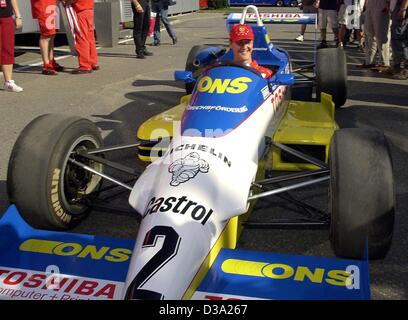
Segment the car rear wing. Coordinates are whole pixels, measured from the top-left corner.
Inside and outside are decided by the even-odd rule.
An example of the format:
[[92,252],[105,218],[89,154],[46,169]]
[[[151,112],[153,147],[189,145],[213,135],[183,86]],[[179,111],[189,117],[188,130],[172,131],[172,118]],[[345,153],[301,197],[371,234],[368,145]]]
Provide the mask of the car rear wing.
[[[259,13],[259,19],[265,24],[303,24],[308,25],[317,24],[317,14],[291,13]],[[242,23],[243,13],[230,13],[227,18],[227,28],[235,24]],[[256,13],[246,13],[244,21],[247,23],[254,23],[258,22],[258,18]]]

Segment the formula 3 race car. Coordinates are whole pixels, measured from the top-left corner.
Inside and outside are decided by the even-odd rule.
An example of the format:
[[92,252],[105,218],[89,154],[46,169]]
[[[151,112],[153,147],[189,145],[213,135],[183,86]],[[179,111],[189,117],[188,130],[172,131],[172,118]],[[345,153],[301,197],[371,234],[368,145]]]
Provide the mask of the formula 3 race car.
[[[310,216],[311,208],[297,203],[308,212],[302,220],[285,221],[285,227],[327,227],[330,231],[330,240],[335,254],[341,258],[362,259],[367,253],[371,259],[383,258],[389,250],[392,239],[395,201],[392,166],[387,140],[381,132],[363,129],[339,129],[334,118],[335,110],[346,102],[346,63],[343,50],[335,48],[322,49],[317,52],[316,63],[302,68],[293,69],[287,52],[272,45],[256,7],[250,6],[254,9],[255,57],[259,64],[274,70],[274,76],[266,81],[255,69],[231,61],[232,53],[216,47],[194,47],[188,56],[185,71],[175,72],[176,79],[185,81],[187,94],[181,98],[180,104],[146,121],[138,130],[138,141],[131,145],[104,146],[99,130],[91,121],[77,117],[54,114],[40,116],[27,125],[14,146],[9,163],[7,184],[10,201],[15,204],[22,217],[35,228],[67,230],[84,219],[101,193],[112,187],[102,185],[104,180],[130,191],[129,203],[142,217],[127,276],[123,299],[189,299],[222,248],[235,248],[238,238],[257,199],[327,182],[330,213],[316,211]],[[139,158],[152,162],[140,176],[131,168],[107,159],[109,152],[139,147]],[[107,173],[106,168],[118,170],[138,180],[132,185]],[[246,7],[240,21],[250,20]],[[305,68],[314,70],[315,76],[304,75]],[[305,96],[307,101],[293,100],[297,96]],[[296,20],[314,19],[306,15]],[[315,87],[318,99],[312,95]]]

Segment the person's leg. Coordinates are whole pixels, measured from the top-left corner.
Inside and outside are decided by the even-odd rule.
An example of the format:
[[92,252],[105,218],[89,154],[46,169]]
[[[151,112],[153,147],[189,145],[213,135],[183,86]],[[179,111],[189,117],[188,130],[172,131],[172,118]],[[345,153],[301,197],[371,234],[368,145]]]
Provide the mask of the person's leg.
[[78,69],[73,70],[73,73],[86,73],[92,71],[92,65],[90,55],[90,43],[88,39],[89,31],[90,33],[87,17],[86,11],[76,12],[76,16],[78,25],[75,32],[75,44],[78,57],[79,67]]
[[0,59],[1,67],[3,74],[5,82],[4,83],[4,90],[14,92],[20,92],[24,90],[15,83],[12,78],[13,71],[14,57],[15,33],[14,19],[10,17],[5,18],[0,18],[0,31],[1,37],[0,50]]
[[89,45],[89,59],[92,69],[98,69],[98,56],[97,54],[96,43],[94,25],[94,11],[92,10],[85,10],[84,14],[86,21],[88,27],[87,38]]
[[142,48],[144,55],[149,56],[153,55],[152,53],[147,50],[145,45],[147,37],[149,31],[150,23],[150,8],[148,3],[144,9],[142,26],[142,30],[141,39],[143,46]]
[[375,40],[374,39],[374,28],[375,20],[372,14],[371,13],[366,11],[364,23],[365,43],[365,66],[374,66],[374,61],[377,49],[377,45]]
[[334,41],[335,41],[337,45],[339,41],[339,27],[338,18],[338,14],[336,10],[328,10],[328,20],[331,27],[332,31],[334,35]]
[[152,5],[152,12],[155,12],[156,14],[154,29],[153,35],[154,39],[154,45],[159,45],[160,43],[160,19],[161,13],[158,4],[154,3]]
[[12,78],[13,64],[2,64],[1,67],[3,74],[5,82],[12,80]]
[[327,23],[327,10],[325,10],[319,9],[319,23],[321,43],[318,47],[318,48],[322,48],[327,47],[326,39],[327,31],[326,33]]
[[[15,41],[14,34],[14,22],[12,18],[0,18],[0,33],[1,37],[0,50],[1,57],[0,58],[0,63],[2,67],[4,78],[6,82],[12,80],[12,75],[14,60],[14,45]],[[9,22],[12,21],[12,23]]]
[[395,69],[400,69],[402,63],[406,59],[404,47],[404,33],[403,26],[404,22],[406,23],[407,19],[403,20],[400,20],[398,10],[394,10],[392,17],[391,36],[391,40],[393,55],[393,65]]
[[390,67],[390,37],[391,39],[390,30],[390,18],[388,14],[382,14],[378,16],[375,25],[375,37],[377,41],[377,46],[379,55],[381,58],[383,67]]
[[175,44],[174,42],[177,42],[177,37],[173,27],[171,25],[168,19],[168,10],[163,9],[161,12],[161,18],[168,34],[173,39],[173,44]]
[[338,13],[338,18],[339,28],[338,37],[339,45],[342,46],[345,44],[346,31],[346,5],[344,4],[342,4]]
[[40,36],[39,45],[44,66],[49,65],[51,60],[50,59],[51,56],[50,51],[50,47],[51,37],[49,36],[44,36],[42,35]]
[[339,46],[344,46],[346,34],[346,26],[344,24],[340,24],[339,31],[339,36],[338,34],[339,42]]
[[139,58],[144,58],[143,51],[144,44],[142,41],[142,29],[143,19],[144,13],[139,13],[137,12],[135,7],[132,1],[133,21],[134,25],[133,30],[133,35],[136,53]]

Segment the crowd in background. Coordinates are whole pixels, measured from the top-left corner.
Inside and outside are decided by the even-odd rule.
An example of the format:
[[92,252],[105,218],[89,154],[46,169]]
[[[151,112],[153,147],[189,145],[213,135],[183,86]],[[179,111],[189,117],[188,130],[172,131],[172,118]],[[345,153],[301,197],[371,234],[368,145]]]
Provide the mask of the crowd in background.
[[[321,39],[318,49],[328,47],[327,38],[327,30],[329,26],[334,35],[334,40],[337,46],[342,47],[349,43],[352,35],[357,44],[358,48],[365,53],[365,61],[358,67],[381,72],[387,74],[391,74],[394,78],[403,80],[408,79],[408,18],[407,14],[408,0],[302,0],[301,7],[304,13],[317,13]],[[300,35],[295,39],[303,43],[306,25],[302,25]]]
[[[365,60],[359,67],[390,74],[397,79],[408,79],[408,18],[407,14],[408,0],[302,0],[301,7],[304,13],[317,13],[321,40],[318,49],[328,47],[327,34],[328,27],[333,31],[335,44],[341,48],[351,42],[351,36],[357,43],[358,48],[365,52]],[[66,13],[71,31],[74,38],[79,66],[72,71],[73,74],[84,74],[99,70],[94,27],[94,0],[31,0],[32,17],[37,19],[40,31],[39,45],[43,62],[42,73],[46,75],[55,75],[64,70],[64,66],[59,65],[54,57],[54,39],[57,31],[56,18],[58,11],[57,4],[61,2]],[[160,31],[160,25],[163,24],[174,45],[178,40],[176,34],[168,19],[168,9],[176,0],[131,0],[133,15],[133,35],[136,57],[142,59],[154,54],[146,49],[146,41],[150,26],[152,13],[155,17],[153,46],[159,46],[161,42]],[[12,72],[14,61],[14,38],[15,28],[21,28],[23,23],[17,0],[0,0],[0,63],[4,78],[4,87],[5,91],[20,92],[24,90],[12,80]],[[295,40],[303,42],[305,37],[306,25],[302,25],[300,34]]]
[[[37,20],[40,33],[39,45],[43,64],[41,74],[53,76],[64,70],[64,67],[58,64],[54,56],[54,42],[57,30],[58,3],[62,4],[66,14],[70,30],[72,34],[78,59],[78,67],[71,71],[72,74],[86,74],[99,70],[94,25],[94,0],[31,0],[31,10],[33,19]],[[151,22],[151,9],[156,17],[154,28],[154,46],[160,46],[160,23],[163,23],[174,44],[178,41],[176,34],[168,19],[168,6],[175,4],[175,0],[130,0],[133,12],[133,33],[137,59],[143,59],[153,54],[146,49],[145,44]],[[14,59],[15,29],[23,28],[23,21],[17,0],[0,0],[0,63],[4,78],[4,90],[12,92],[22,92],[23,88],[15,83],[12,78]]]

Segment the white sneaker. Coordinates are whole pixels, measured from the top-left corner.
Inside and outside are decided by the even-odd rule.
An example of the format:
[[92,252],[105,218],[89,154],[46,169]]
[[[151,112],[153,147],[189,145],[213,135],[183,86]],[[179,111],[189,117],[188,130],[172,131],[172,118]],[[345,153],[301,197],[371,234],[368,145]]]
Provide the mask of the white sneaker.
[[14,80],[9,80],[4,83],[4,90],[10,92],[22,92],[23,90],[23,88],[17,85]]
[[295,38],[296,41],[303,42],[304,40],[304,36],[303,35],[299,35],[299,36]]

